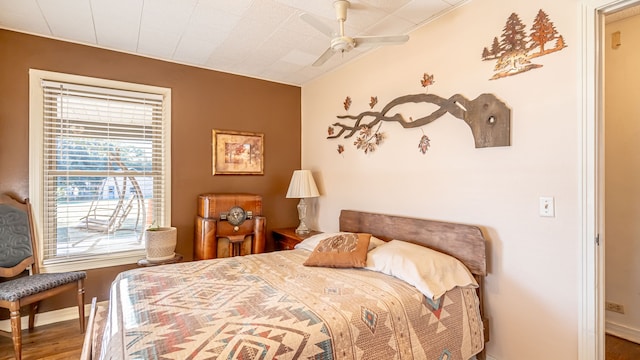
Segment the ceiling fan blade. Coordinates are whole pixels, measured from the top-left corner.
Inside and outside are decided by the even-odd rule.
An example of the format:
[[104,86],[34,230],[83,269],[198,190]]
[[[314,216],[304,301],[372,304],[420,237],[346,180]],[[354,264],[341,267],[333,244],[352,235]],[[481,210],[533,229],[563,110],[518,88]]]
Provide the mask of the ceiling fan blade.
[[335,35],[332,29],[320,20],[313,16],[306,13],[302,13],[299,18],[313,27],[320,32],[326,35],[327,37],[331,38]]
[[332,48],[328,48],[312,65],[313,66],[320,66],[322,65],[335,53]]
[[362,45],[395,44],[403,44],[409,40],[409,35],[398,35],[396,36],[370,36],[354,37],[355,43],[356,41],[356,46]]

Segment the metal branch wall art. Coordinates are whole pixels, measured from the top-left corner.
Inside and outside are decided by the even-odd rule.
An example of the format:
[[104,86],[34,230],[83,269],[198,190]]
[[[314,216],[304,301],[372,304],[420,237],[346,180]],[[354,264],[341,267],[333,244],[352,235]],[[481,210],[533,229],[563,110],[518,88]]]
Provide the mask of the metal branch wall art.
[[549,54],[561,50],[567,46],[563,37],[558,32],[546,13],[541,8],[534,20],[528,38],[525,30],[525,26],[515,12],[510,15],[503,29],[501,40],[494,36],[492,45],[483,49],[482,61],[497,60],[494,69],[495,73],[491,79],[492,80],[514,75],[534,69],[542,67],[543,65],[531,63],[531,59]]
[[[379,131],[382,122],[396,122],[404,128],[416,128],[426,125],[448,113],[466,122],[471,129],[475,142],[475,148],[506,146],[510,146],[510,110],[505,103],[498,99],[492,94],[482,94],[472,101],[459,94],[454,95],[447,99],[433,94],[417,94],[401,96],[391,101],[380,111],[365,111],[357,115],[340,115],[336,117],[345,121],[333,123],[328,129],[328,140],[342,137],[346,139],[358,134],[357,139],[354,143],[358,149],[362,149],[366,152],[373,151],[384,137]],[[428,115],[417,118],[412,117],[406,118],[400,113],[390,114],[395,107],[408,103],[432,103],[440,108]],[[420,140],[419,149],[424,154],[430,145],[429,138],[425,136]],[[338,152],[341,153],[345,149],[339,145]]]

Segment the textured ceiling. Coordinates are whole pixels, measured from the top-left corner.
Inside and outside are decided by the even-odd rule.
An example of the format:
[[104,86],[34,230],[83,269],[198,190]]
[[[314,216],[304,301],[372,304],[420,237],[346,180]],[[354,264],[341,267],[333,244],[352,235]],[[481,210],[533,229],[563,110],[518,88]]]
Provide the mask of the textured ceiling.
[[[308,13],[337,32],[339,28],[332,0],[0,0],[0,28],[12,30],[206,68],[295,85],[300,85],[372,49],[359,47],[347,53],[335,55],[321,67],[310,66],[330,45],[328,37],[300,19],[301,13]],[[468,0],[353,0],[348,13],[345,32],[349,36],[404,34]]]
[[605,15],[605,21],[607,24],[626,19],[627,18],[640,15],[640,5],[633,5],[629,7],[626,7],[621,10],[610,13]]

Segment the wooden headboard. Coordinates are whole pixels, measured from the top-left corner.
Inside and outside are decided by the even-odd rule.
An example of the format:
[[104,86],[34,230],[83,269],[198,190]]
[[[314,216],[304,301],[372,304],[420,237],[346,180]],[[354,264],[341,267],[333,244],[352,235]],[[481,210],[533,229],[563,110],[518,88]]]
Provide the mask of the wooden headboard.
[[342,210],[340,216],[340,230],[351,232],[366,232],[386,241],[397,239],[422,245],[455,257],[465,264],[474,275],[486,276],[486,255],[485,240],[479,228],[475,226],[390,215],[378,214],[348,210]]
[[[485,343],[489,341],[489,321],[484,312],[484,276],[486,276],[486,241],[480,229],[476,226],[381,214],[349,210],[342,210],[339,221],[340,231],[369,233],[383,240],[388,241],[394,239],[401,240],[422,245],[455,257],[465,264],[474,276],[479,285],[477,292],[480,302],[480,310],[483,321]],[[486,349],[477,355],[478,360],[486,359]]]

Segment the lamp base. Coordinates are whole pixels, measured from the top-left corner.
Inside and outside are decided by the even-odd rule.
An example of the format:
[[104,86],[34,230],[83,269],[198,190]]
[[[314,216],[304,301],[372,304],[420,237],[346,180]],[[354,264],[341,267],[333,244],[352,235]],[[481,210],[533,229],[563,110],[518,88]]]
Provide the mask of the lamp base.
[[310,231],[304,222],[301,222],[297,229],[296,227],[295,233],[299,235],[305,235],[310,233]]
[[299,203],[297,206],[297,208],[299,216],[300,223],[296,230],[295,229],[296,234],[302,235],[311,233],[310,232],[310,230],[307,226],[305,222],[307,206],[306,202],[304,198],[301,198]]

